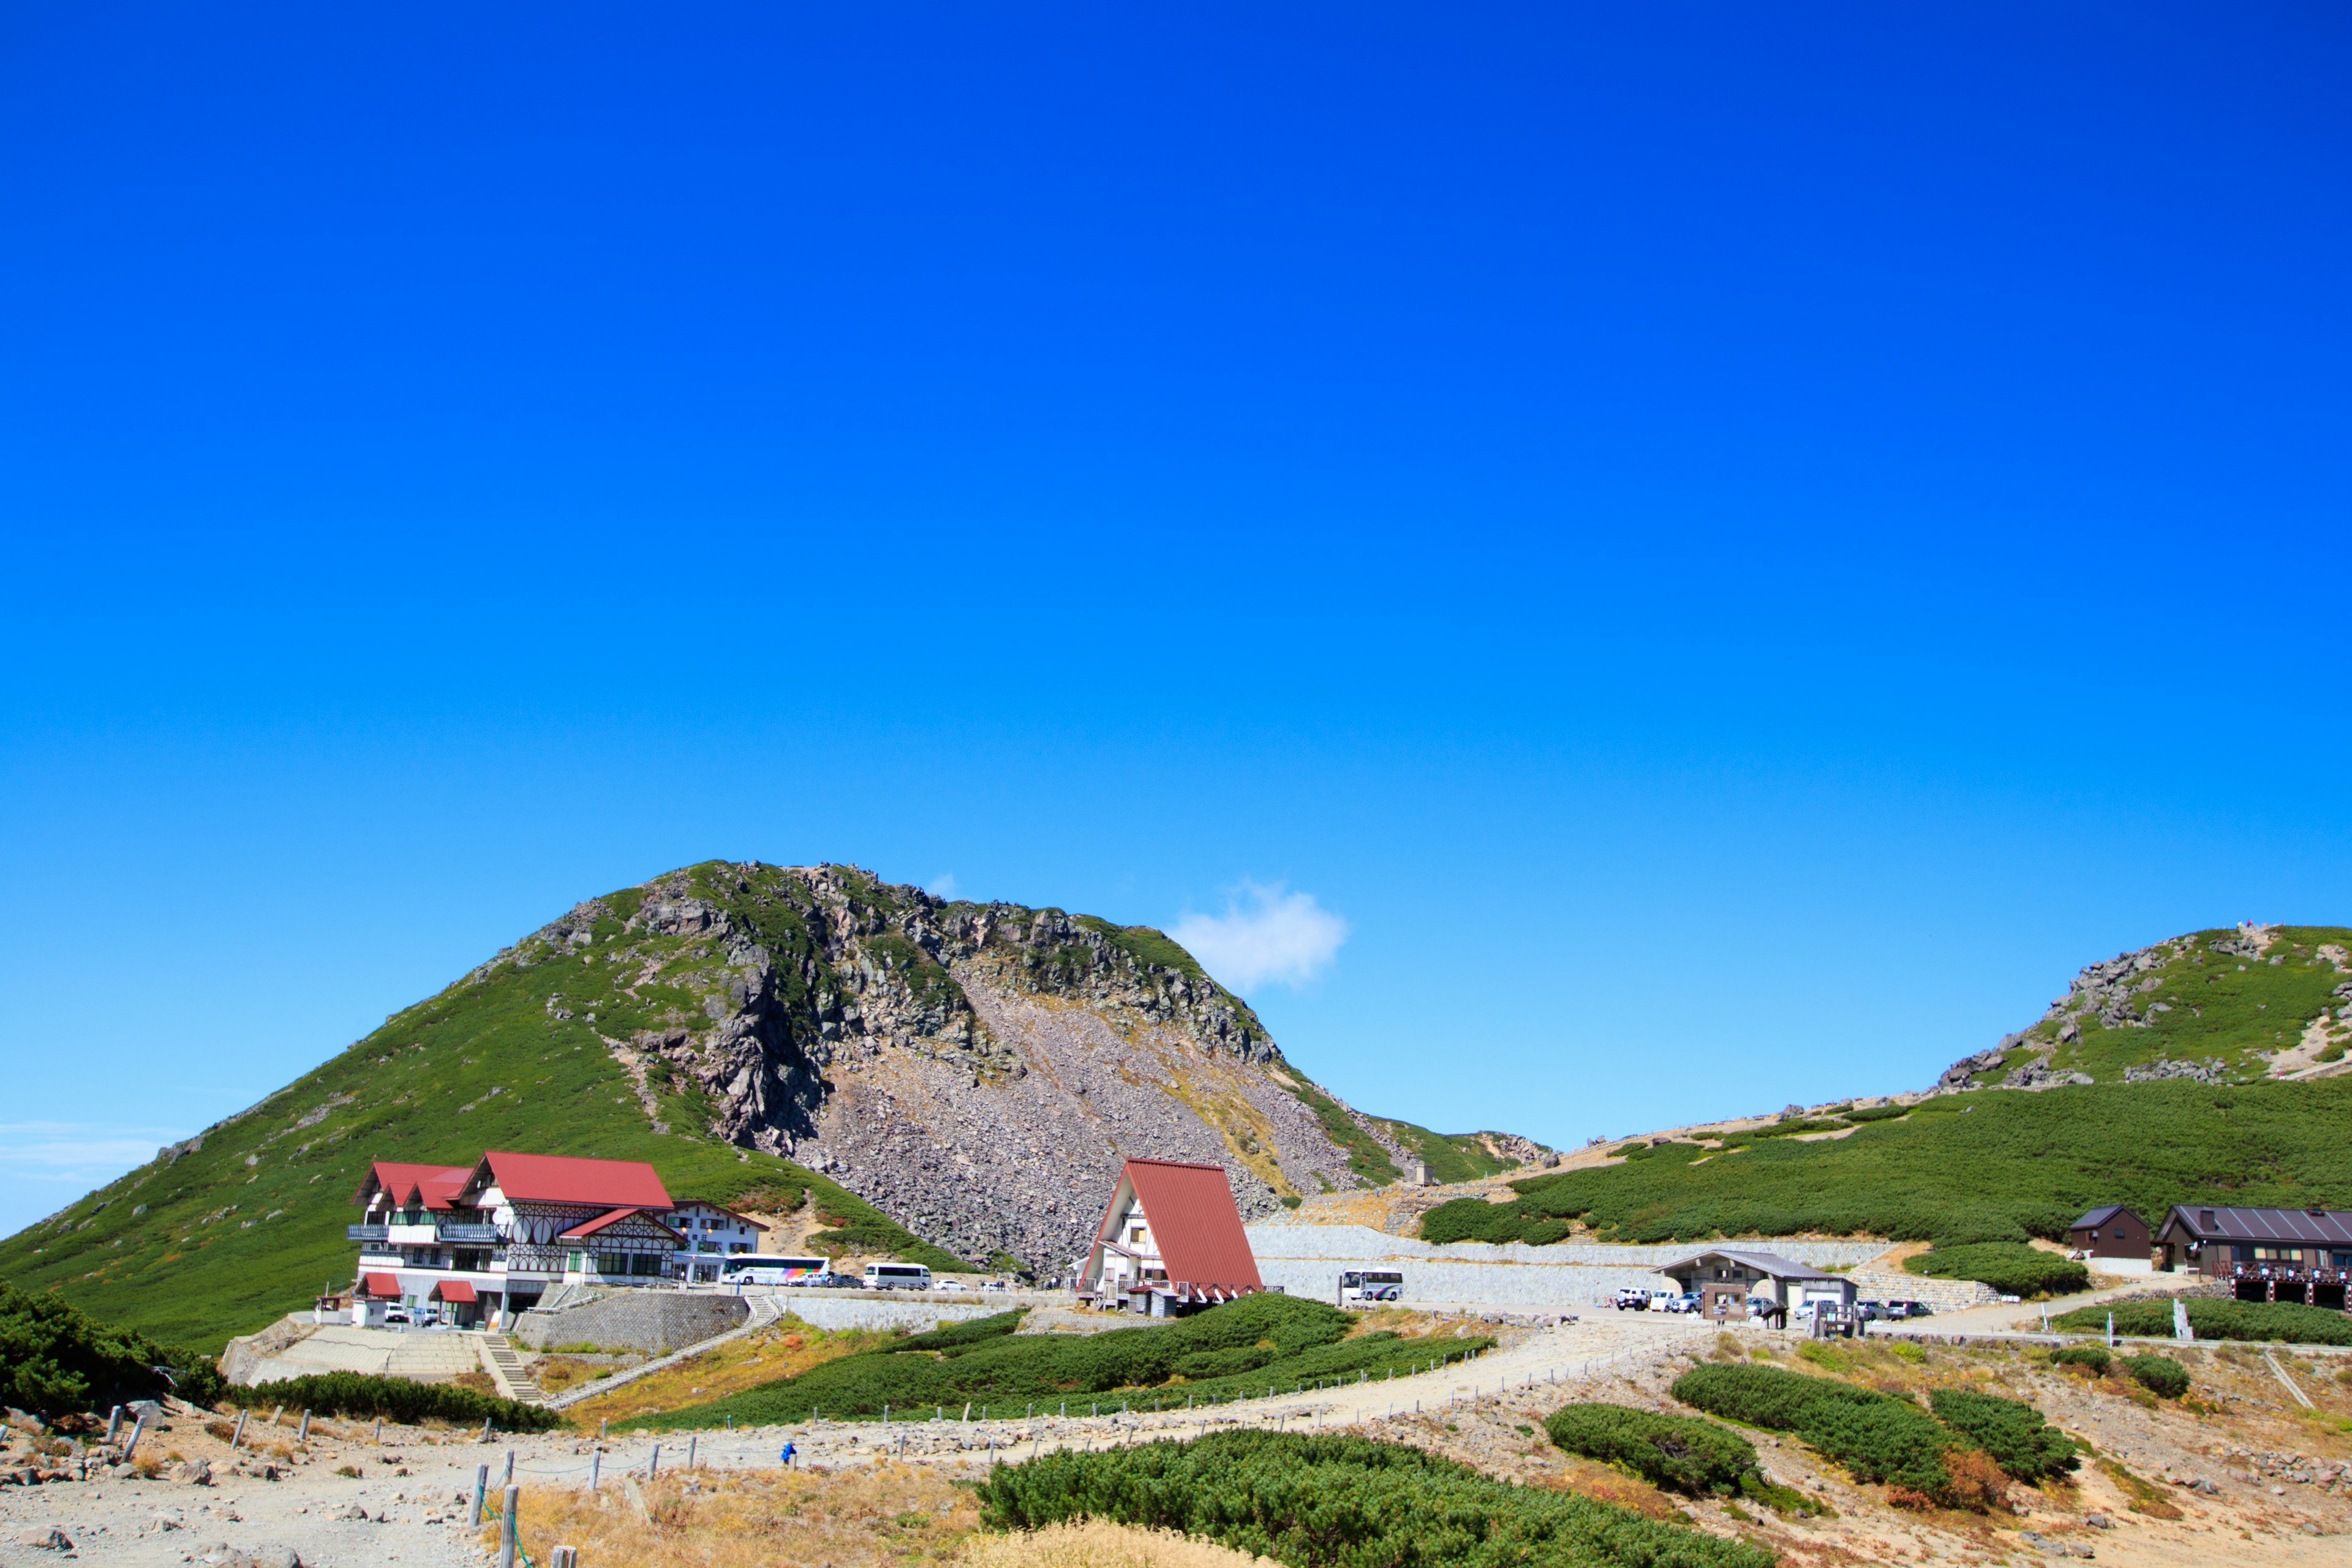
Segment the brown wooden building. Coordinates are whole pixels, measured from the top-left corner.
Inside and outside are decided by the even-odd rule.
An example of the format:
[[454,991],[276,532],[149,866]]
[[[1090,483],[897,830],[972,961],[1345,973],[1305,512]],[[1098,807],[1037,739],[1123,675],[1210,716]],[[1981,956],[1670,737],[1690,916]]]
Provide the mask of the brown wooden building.
[[2151,1256],[2152,1234],[2150,1226],[2127,1206],[2112,1204],[2089,1211],[2069,1226],[2069,1247],[2095,1259],[2130,1260],[2146,1267]]
[[2234,1207],[2223,1205],[2175,1205],[2157,1236],[2166,1270],[2189,1268],[2209,1277],[2234,1280],[2239,1300],[2291,1301],[2343,1310],[2347,1281],[2352,1281],[2352,1211]]

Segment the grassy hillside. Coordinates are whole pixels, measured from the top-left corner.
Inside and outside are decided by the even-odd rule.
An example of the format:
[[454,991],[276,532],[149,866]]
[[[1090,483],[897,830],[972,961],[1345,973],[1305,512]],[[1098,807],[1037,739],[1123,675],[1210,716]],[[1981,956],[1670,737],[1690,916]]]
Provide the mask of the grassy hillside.
[[[2011,1048],[2000,1065],[1975,1075],[1977,1084],[1996,1083],[2012,1068],[2045,1053],[2053,1070],[2083,1072],[2102,1083],[2121,1081],[2126,1068],[2159,1060],[2219,1064],[2229,1077],[2253,1079],[2265,1075],[2273,1054],[2295,1047],[2319,1014],[2345,1005],[2352,977],[2352,927],[2277,927],[2264,946],[2242,931],[2220,929],[2191,933],[2145,951],[2152,965],[2105,984],[2105,1006],[2090,1005],[2081,984]],[[2323,1060],[2342,1059],[2340,1045]],[[2071,1026],[2076,1037],[2061,1040]]]
[[1472,1181],[1518,1167],[1520,1161],[1496,1156],[1475,1133],[1443,1134],[1406,1121],[1372,1117],[1386,1133],[1423,1159],[1433,1180],[1441,1184]]
[[[961,1266],[835,1184],[781,1159],[735,1148],[700,1132],[709,1110],[656,1086],[657,1121],[651,1122],[629,1077],[599,1038],[683,1019],[712,960],[699,938],[632,935],[628,942],[662,968],[631,997],[618,987],[640,971],[598,962],[643,894],[632,889],[589,904],[579,946],[529,942],[384,1026],[257,1106],[205,1131],[201,1149],[148,1164],[0,1244],[0,1276],[28,1290],[54,1289],[97,1318],[205,1349],[307,1304],[322,1286],[349,1284],[357,1255],[342,1226],[357,1217],[349,1202],[373,1158],[464,1163],[488,1147],[650,1161],[674,1195],[789,1210],[814,1200],[835,1244],[852,1251],[893,1253],[939,1268]],[[693,868],[697,896],[739,908],[751,900],[729,867]],[[794,912],[767,908],[742,913],[779,952],[787,951]]]
[[2173,1203],[2352,1207],[2352,1079],[2215,1086],[2186,1081],[2073,1087],[2033,1092],[1976,1090],[1930,1099],[1906,1114],[1868,1121],[1832,1137],[1749,1138],[1660,1144],[1637,1160],[1513,1182],[1517,1202],[1496,1205],[1467,1198],[1431,1210],[1421,1226],[1424,1239],[1555,1242],[1582,1227],[1604,1239],[1645,1242],[1748,1235],[1862,1234],[1957,1243],[2061,1237],[2067,1223],[2097,1203],[2125,1202],[2156,1224]]

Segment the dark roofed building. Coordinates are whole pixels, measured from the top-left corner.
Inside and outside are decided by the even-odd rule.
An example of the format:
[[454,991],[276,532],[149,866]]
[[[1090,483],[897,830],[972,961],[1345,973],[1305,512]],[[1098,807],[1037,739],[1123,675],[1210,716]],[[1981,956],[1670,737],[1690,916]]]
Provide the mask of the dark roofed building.
[[2175,1205],[2156,1237],[2165,1270],[2191,1268],[2210,1278],[2233,1280],[2239,1300],[2291,1301],[2338,1310],[2346,1308],[2346,1286],[2352,1278],[2352,1211]]
[[1738,1248],[1709,1249],[1663,1266],[1659,1271],[1675,1279],[1685,1292],[1701,1296],[1701,1315],[1719,1321],[1746,1321],[1750,1296],[1764,1298],[1763,1316],[1784,1321],[1789,1312],[1806,1304],[1832,1304],[1841,1311],[1850,1311],[1855,1303],[1856,1287],[1851,1278],[1806,1266],[1770,1252]]
[[2069,1247],[2084,1254],[2090,1260],[2126,1271],[2149,1268],[2153,1237],[2150,1227],[2131,1209],[2117,1204],[2095,1208],[2069,1225]]

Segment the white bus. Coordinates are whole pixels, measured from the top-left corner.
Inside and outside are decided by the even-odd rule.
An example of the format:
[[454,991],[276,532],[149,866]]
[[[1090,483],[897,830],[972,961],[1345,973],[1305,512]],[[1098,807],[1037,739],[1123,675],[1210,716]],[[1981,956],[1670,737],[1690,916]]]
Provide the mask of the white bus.
[[831,1259],[824,1258],[749,1254],[728,1257],[723,1262],[721,1282],[779,1286],[802,1285],[830,1271]]
[[927,1266],[896,1263],[875,1263],[866,1265],[863,1272],[863,1285],[868,1289],[929,1289],[931,1276]]
[[1403,1279],[1402,1272],[1394,1270],[1344,1271],[1340,1276],[1338,1304],[1344,1306],[1353,1303],[1385,1301],[1393,1302],[1401,1300]]

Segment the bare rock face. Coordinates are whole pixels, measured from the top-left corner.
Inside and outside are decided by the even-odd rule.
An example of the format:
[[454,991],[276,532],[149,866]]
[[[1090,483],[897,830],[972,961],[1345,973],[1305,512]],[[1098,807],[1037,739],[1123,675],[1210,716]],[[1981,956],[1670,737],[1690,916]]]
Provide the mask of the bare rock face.
[[[1046,909],[946,901],[913,887],[887,884],[853,867],[696,867],[575,910],[479,970],[587,948],[623,981],[608,1021],[646,1025],[600,1036],[637,1082],[650,1115],[688,1103],[707,1110],[709,1133],[818,1169],[916,1232],[975,1260],[1007,1255],[1045,1274],[1063,1274],[1091,1243],[1121,1159],[1133,1155],[1223,1164],[1246,1217],[1312,1194],[1366,1185],[1317,1114],[1318,1090],[1286,1062],[1255,1014],[1160,932]],[[1529,1159],[1540,1147],[1509,1133],[1486,1136]],[[1377,1143],[1391,1142],[1339,1106]],[[567,996],[548,1006],[589,1006]]]

